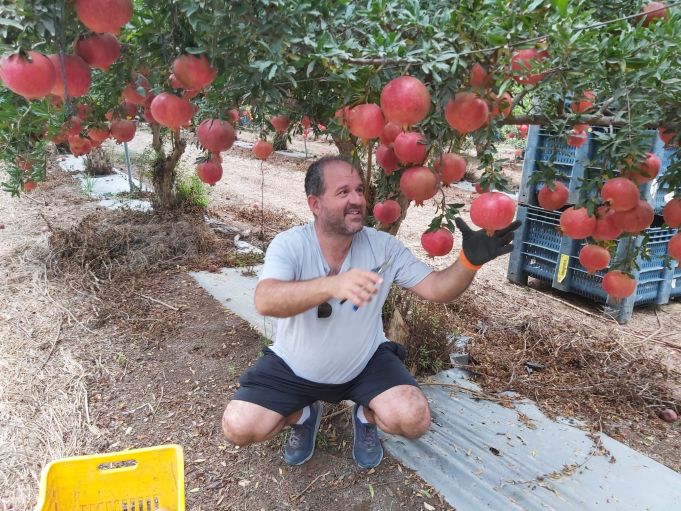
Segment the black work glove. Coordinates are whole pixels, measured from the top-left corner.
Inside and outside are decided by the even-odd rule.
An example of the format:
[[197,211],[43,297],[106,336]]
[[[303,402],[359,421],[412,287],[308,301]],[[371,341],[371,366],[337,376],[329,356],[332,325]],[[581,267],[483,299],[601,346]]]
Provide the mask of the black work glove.
[[513,248],[512,242],[514,235],[514,231],[520,226],[522,222],[518,220],[511,223],[508,227],[494,232],[493,236],[488,236],[484,229],[474,231],[459,217],[455,217],[455,223],[462,235],[462,250],[466,259],[473,265],[480,266],[492,260],[497,257],[511,252]]

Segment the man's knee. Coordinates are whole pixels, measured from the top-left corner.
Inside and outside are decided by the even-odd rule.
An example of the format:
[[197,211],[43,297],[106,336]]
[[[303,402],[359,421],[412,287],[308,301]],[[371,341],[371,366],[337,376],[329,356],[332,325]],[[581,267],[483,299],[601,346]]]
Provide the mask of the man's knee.
[[222,428],[224,436],[233,444],[241,446],[264,441],[268,439],[281,428],[280,422],[277,418],[263,417],[259,414],[251,409],[250,403],[242,404],[243,402],[232,401],[228,405],[225,410],[222,417]]
[[376,405],[374,409],[378,424],[389,433],[396,434],[412,439],[420,437],[428,431],[431,421],[430,411],[427,400],[421,391],[415,387],[404,387],[385,394],[385,399],[376,402],[372,402],[371,406]]
[[399,410],[397,419],[402,436],[413,439],[418,438],[425,434],[429,429],[431,422],[430,410],[426,399],[419,403],[413,403]]

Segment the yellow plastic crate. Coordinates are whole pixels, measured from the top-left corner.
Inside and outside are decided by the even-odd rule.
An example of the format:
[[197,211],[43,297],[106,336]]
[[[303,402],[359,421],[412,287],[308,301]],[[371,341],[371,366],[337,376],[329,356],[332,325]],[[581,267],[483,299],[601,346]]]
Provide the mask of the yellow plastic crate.
[[51,462],[42,471],[37,511],[154,511],[160,508],[170,511],[185,511],[184,475],[183,452],[180,445],[163,445],[153,447],[110,453],[65,458]]

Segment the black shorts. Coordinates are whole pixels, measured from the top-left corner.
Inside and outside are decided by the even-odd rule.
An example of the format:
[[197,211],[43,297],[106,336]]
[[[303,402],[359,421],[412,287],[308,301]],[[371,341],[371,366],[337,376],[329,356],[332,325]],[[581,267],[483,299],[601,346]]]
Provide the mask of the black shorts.
[[399,385],[419,386],[403,364],[405,353],[404,347],[394,342],[384,342],[379,347],[362,372],[349,382],[338,384],[316,383],[297,376],[281,358],[268,348],[264,348],[262,357],[239,378],[240,386],[233,399],[254,403],[285,416],[289,415],[318,400],[335,403],[345,400],[350,400],[367,407],[372,399],[386,390]]

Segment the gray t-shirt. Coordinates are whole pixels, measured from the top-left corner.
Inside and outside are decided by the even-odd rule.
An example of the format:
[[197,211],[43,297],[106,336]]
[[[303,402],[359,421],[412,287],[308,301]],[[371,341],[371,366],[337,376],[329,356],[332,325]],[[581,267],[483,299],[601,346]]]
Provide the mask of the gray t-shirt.
[[[352,379],[362,371],[380,344],[388,340],[383,331],[381,314],[383,305],[393,282],[405,288],[412,288],[432,272],[429,266],[414,256],[401,242],[391,235],[365,226],[362,231],[355,234],[348,254],[342,265],[340,274],[352,268],[372,270],[393,255],[392,265],[385,272],[377,294],[370,303],[354,311],[350,300],[341,305],[335,298],[329,301],[332,308],[331,317],[318,319],[316,307],[292,317],[278,319],[276,338],[272,350],[287,363],[297,376],[314,382],[335,384],[344,383]],[[269,245],[260,279],[275,279],[283,281],[310,280],[328,275],[329,267],[321,251],[313,222],[278,234]]]

